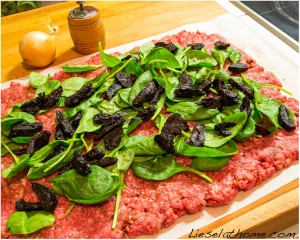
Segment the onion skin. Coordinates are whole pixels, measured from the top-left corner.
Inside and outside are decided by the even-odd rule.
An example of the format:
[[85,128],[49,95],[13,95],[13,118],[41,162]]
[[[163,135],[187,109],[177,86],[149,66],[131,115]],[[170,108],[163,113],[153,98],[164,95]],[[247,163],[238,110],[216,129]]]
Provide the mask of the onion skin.
[[37,31],[33,31],[24,35],[20,42],[19,47],[19,52],[22,57],[24,62],[29,65],[35,67],[43,67],[47,66],[52,63],[55,59],[56,50],[55,41],[55,37],[54,35],[50,35],[43,32]]

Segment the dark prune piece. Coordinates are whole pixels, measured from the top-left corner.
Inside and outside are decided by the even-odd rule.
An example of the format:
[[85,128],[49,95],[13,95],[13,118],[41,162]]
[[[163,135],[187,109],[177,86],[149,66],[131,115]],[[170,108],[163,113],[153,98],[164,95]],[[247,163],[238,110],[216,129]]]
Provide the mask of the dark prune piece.
[[63,89],[60,85],[60,87],[50,93],[44,102],[42,106],[42,109],[50,109],[56,106],[59,102],[61,96],[63,92]]
[[158,84],[158,87],[156,92],[155,93],[154,97],[148,102],[151,104],[158,102],[161,96],[165,90],[163,87]]
[[203,92],[207,93],[212,86],[213,85],[213,81],[211,79],[207,79],[202,83],[200,84],[200,88]]
[[201,50],[204,46],[204,44],[202,43],[193,43],[191,44],[187,44],[187,47],[191,47],[191,50]]
[[193,82],[191,76],[186,73],[188,72],[184,71],[180,76],[178,80],[179,80],[179,88],[184,87],[191,87],[193,86]]
[[115,164],[116,162],[117,164],[118,159],[113,157],[105,157],[105,158],[95,161],[91,164],[96,165],[104,168]]
[[104,141],[104,144],[107,150],[112,150],[117,147],[119,146],[120,142],[121,142],[123,129],[122,126],[119,126],[108,133],[103,137]]
[[214,97],[205,98],[201,100],[202,101],[196,103],[196,104],[204,106],[206,108],[212,109],[216,109],[220,111],[222,111],[222,106],[221,99],[217,96],[212,96]]
[[190,141],[193,145],[198,147],[203,146],[204,143],[206,138],[205,135],[205,133],[206,129],[204,125],[200,124],[196,124],[194,128],[191,136]]
[[111,131],[115,128],[121,126],[125,123],[126,119],[122,116],[122,117],[113,123],[109,125],[105,125],[101,127],[99,134],[95,136],[94,141],[98,141],[99,140],[105,135]]
[[283,127],[285,130],[290,131],[294,130],[296,128],[291,118],[290,117],[288,110],[284,105],[281,105],[279,108],[278,121],[281,127]]
[[58,110],[56,110],[56,117],[58,121],[61,126],[62,132],[63,130],[63,135],[66,137],[72,137],[74,133],[74,130],[72,126],[65,116],[64,116],[62,112]]
[[56,147],[51,151],[51,153],[41,162],[46,162],[59,154],[65,150],[64,146],[60,145]]
[[155,43],[156,48],[157,47],[161,47],[165,48],[171,52],[171,53],[175,54],[178,50],[177,46],[176,45],[172,43],[159,42]]
[[72,169],[74,169],[74,165],[72,160],[71,162],[70,162],[66,165],[59,171],[58,175],[60,175]]
[[213,88],[218,91],[221,91],[223,89],[228,89],[228,88],[222,79],[215,79],[212,84]]
[[247,86],[246,84],[240,83],[237,82],[232,79],[229,79],[228,81],[232,86],[233,87],[241,91],[248,97],[250,98],[248,99],[253,99],[254,95],[254,93],[253,89]]
[[257,133],[258,134],[262,136],[267,136],[271,134],[271,133],[266,127],[261,124],[255,124],[255,129]]
[[201,89],[199,89],[196,87],[186,87],[188,88],[183,87],[181,88],[175,89],[174,91],[174,95],[179,98],[191,98],[198,97],[204,94]]
[[153,115],[156,109],[156,107],[155,106],[151,106],[139,112],[138,113],[134,118],[132,118],[129,124],[129,125],[133,123],[136,119],[140,118],[142,121],[146,121],[150,119]]
[[38,97],[37,97],[26,102],[22,105],[21,105],[20,109],[24,112],[25,112],[29,113],[33,115],[37,113],[40,109],[41,110],[45,100],[45,93],[43,92],[38,94]]
[[27,147],[24,147],[24,148],[13,150],[13,152],[15,155],[20,156],[24,154],[27,154]]
[[247,115],[249,117],[252,111],[251,107],[250,106],[250,99],[246,96],[245,96],[242,101],[242,103],[240,107],[240,111],[243,112],[245,112]]
[[57,198],[55,194],[52,190],[45,186],[37,183],[32,183],[32,188],[33,190],[37,195],[42,205],[43,209],[43,210],[48,212],[53,213],[58,203]]
[[180,115],[181,114],[175,113],[168,117],[164,126],[162,129],[162,132],[166,132],[171,134],[176,135],[181,133],[181,131],[189,132],[189,127],[187,123]]
[[221,134],[225,136],[228,136],[232,134],[227,128],[236,126],[236,123],[232,122],[221,122],[223,123],[216,124],[214,127],[214,129],[220,133]]
[[130,59],[131,58],[136,62],[137,62],[138,64],[139,60],[136,56],[131,55],[127,55],[127,56],[121,59],[121,61],[126,61]]
[[18,211],[28,211],[26,212],[33,211],[43,211],[43,207],[41,203],[42,202],[30,203],[32,202],[27,202],[23,199],[19,199],[21,200],[16,201],[15,205],[15,209]]
[[108,125],[112,124],[118,120],[123,116],[121,113],[107,114],[103,114],[102,113],[94,115],[93,119],[95,123],[99,124],[103,124]]
[[74,128],[72,129],[77,129],[77,128],[79,125],[80,121],[82,117],[82,114],[80,110],[74,117],[72,121],[71,126]]
[[239,73],[247,71],[249,67],[248,66],[247,64],[239,63],[235,63],[231,65],[228,68],[228,70],[235,73]]
[[158,88],[158,84],[154,80],[152,81],[144,87],[141,91],[135,98],[132,102],[133,106],[141,106],[143,103],[151,101],[156,92]]
[[99,148],[95,148],[91,150],[83,155],[84,158],[89,162],[94,161],[92,160],[97,160],[102,159],[105,155],[105,153]]
[[173,142],[175,135],[167,132],[161,132],[161,134],[156,135],[154,138],[155,141],[167,152],[173,154],[175,153],[174,142]]
[[58,124],[55,129],[55,139],[58,140],[66,140],[67,138],[68,137],[64,136],[64,131],[63,133],[62,125],[60,124]]
[[218,91],[218,94],[219,92],[221,98],[222,106],[231,106],[239,103],[240,101],[240,99],[237,93],[225,88],[223,89]]
[[29,141],[27,147],[27,152],[31,157],[34,153],[34,152],[40,149],[46,145],[48,144],[51,134],[49,131],[45,130],[32,137]]
[[66,98],[65,99],[65,106],[70,107],[68,108],[74,107],[80,104],[80,102],[87,99],[94,94],[95,90],[92,88],[92,84],[90,83],[86,83],[82,88],[77,91],[72,95]]
[[135,80],[132,76],[131,74],[128,74],[124,72],[119,72],[115,74],[115,77],[119,85],[120,85],[124,88],[128,88],[132,86]]
[[219,41],[218,41],[214,43],[214,45],[216,48],[220,50],[227,49],[228,46],[229,48],[230,44],[225,42]]
[[120,84],[116,83],[115,83],[111,85],[103,96],[103,97],[105,100],[109,100],[113,98],[120,89],[122,89],[122,86]]
[[75,153],[75,160],[73,161],[73,165],[76,170],[80,175],[85,176],[89,174],[92,170],[90,165],[85,158],[84,158],[79,150],[76,150]]
[[43,128],[43,127],[42,123],[38,122],[29,123],[25,122],[18,122],[14,124],[13,124],[10,131],[9,135],[11,138],[21,136],[33,136],[37,133],[41,131]]

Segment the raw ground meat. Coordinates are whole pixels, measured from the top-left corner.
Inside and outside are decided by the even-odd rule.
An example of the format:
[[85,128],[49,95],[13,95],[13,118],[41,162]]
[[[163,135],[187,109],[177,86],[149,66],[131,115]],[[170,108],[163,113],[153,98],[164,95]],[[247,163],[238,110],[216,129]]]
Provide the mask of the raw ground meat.
[[[124,182],[127,186],[122,192],[117,228],[112,231],[111,226],[114,213],[115,196],[102,203],[91,205],[76,204],[67,216],[66,213],[71,204],[65,197],[58,196],[58,205],[55,211],[56,220],[54,225],[27,236],[21,236],[11,235],[6,229],[7,218],[14,212],[14,203],[21,198],[30,201],[38,200],[31,188],[31,182],[26,177],[26,173],[21,173],[11,179],[2,179],[1,186],[2,191],[1,204],[1,238],[18,238],[22,237],[31,238],[134,238],[140,235],[157,233],[162,228],[170,226],[182,215],[200,211],[207,206],[215,207],[231,203],[238,192],[250,189],[273,175],[276,171],[290,166],[298,157],[298,101],[283,95],[277,90],[271,89],[262,89],[261,91],[264,95],[275,98],[285,103],[294,113],[297,118],[295,122],[297,127],[293,132],[278,130],[273,136],[260,138],[251,138],[248,142],[238,143],[239,153],[233,156],[226,167],[221,170],[207,173],[214,180],[210,184],[193,173],[180,173],[164,181],[154,181],[144,180],[136,177],[130,169],[125,176]],[[1,115],[2,119],[8,109],[16,103],[32,98],[35,90],[12,82],[10,88],[2,90],[1,101]],[[207,35],[199,32],[193,33],[183,31],[178,34],[165,37],[159,41],[173,42],[184,46],[188,43],[203,42],[207,50],[211,49],[215,41],[227,41],[222,37],[216,34]],[[271,73],[266,71],[242,50],[243,55],[242,62],[248,64],[250,68],[245,72],[246,76],[261,83],[268,83],[281,86],[279,80]],[[157,132],[154,121],[149,120],[138,127],[131,135],[138,135],[151,136]],[[54,133],[54,127],[55,109],[44,114],[36,116],[37,120],[43,123],[44,128]],[[50,78],[61,81],[80,74],[70,74],[60,71]],[[5,154],[1,163],[2,170],[9,166],[13,160],[11,156]],[[177,155],[174,157],[180,164],[187,165],[191,164],[191,158]],[[83,63],[92,64],[101,64],[97,54]],[[84,77],[93,78],[105,68],[101,68],[95,71],[84,74]],[[53,178],[55,174],[46,178],[34,181],[51,187],[52,183],[47,182],[48,178]],[[191,121],[190,126],[194,125]]]

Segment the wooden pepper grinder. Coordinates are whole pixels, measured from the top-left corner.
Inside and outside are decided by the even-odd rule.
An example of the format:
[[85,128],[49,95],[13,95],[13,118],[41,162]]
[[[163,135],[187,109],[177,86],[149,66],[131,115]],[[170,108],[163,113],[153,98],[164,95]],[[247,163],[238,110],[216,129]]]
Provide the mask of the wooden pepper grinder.
[[76,51],[84,55],[93,53],[98,51],[98,43],[101,41],[103,49],[105,46],[105,32],[103,23],[98,9],[92,6],[83,6],[84,1],[78,1],[75,3],[79,4],[79,7],[74,9],[69,12],[68,17],[68,21],[70,34],[74,44]]

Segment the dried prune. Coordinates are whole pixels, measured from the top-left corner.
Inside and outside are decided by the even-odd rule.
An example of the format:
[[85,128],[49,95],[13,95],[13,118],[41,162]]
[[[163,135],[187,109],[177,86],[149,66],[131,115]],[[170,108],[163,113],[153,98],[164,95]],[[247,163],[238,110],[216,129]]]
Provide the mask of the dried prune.
[[142,89],[140,93],[136,96],[132,102],[133,106],[141,106],[143,103],[151,101],[156,92],[158,88],[158,84],[153,80]]
[[77,129],[77,128],[79,125],[80,121],[82,117],[82,114],[80,110],[74,117],[72,121],[71,126],[74,128],[72,129]]
[[180,76],[178,80],[179,80],[179,88],[184,87],[191,87],[193,86],[193,82],[191,76],[189,75],[188,74],[185,70]]
[[294,130],[296,128],[291,118],[290,117],[288,110],[284,105],[281,105],[279,108],[278,121],[281,127],[283,127],[285,130],[290,131]]
[[181,131],[184,131],[189,132],[189,127],[187,123],[180,115],[181,114],[175,113],[168,117],[164,126],[162,129],[162,132],[165,132],[176,135],[181,133]]
[[31,202],[27,202],[23,199],[19,199],[21,200],[16,201],[15,205],[15,209],[18,211],[28,211],[26,212],[33,211],[43,211],[43,207],[41,203],[42,202],[37,202],[33,203]]
[[46,162],[59,154],[65,150],[64,146],[60,145],[56,147],[51,151],[51,153],[41,162]]
[[206,129],[204,125],[200,124],[196,124],[194,128],[193,129],[190,139],[190,141],[193,145],[198,147],[203,146],[204,143],[206,138],[205,135],[205,133]]
[[131,120],[129,123],[129,125],[132,124],[135,120],[139,118],[140,119],[143,121],[147,121],[147,120],[151,119],[151,118],[153,115],[156,109],[156,107],[155,106],[151,106],[141,111],[139,111],[137,115],[133,118]]
[[95,148],[91,150],[84,154],[83,157],[89,162],[94,161],[92,160],[97,160],[102,159],[105,155],[105,153],[99,148]]
[[55,139],[58,140],[66,140],[67,138],[68,137],[64,136],[64,131],[63,133],[62,125],[60,124],[58,124],[55,129]]
[[271,134],[271,133],[266,127],[261,124],[255,124],[255,129],[257,133],[258,134],[262,136],[267,136]]
[[23,147],[25,148],[22,148],[14,150],[13,149],[13,153],[18,156],[25,154],[27,154],[27,147]]
[[58,121],[61,126],[61,128],[63,132],[64,137],[72,137],[74,133],[74,130],[72,126],[65,116],[64,116],[62,112],[58,110],[56,110],[56,117]]
[[165,90],[163,87],[158,84],[158,85],[157,92],[156,90],[154,97],[148,102],[151,104],[158,102],[158,101]]
[[116,128],[123,125],[125,123],[126,119],[122,116],[122,117],[113,123],[109,125],[105,125],[101,127],[99,134],[95,136],[94,140],[97,141],[99,140],[105,135],[111,131],[115,128]]
[[241,91],[248,97],[250,98],[248,99],[253,99],[254,95],[254,93],[253,89],[242,83],[239,83],[233,80],[234,79],[229,79],[228,82],[235,88]]
[[161,134],[156,135],[154,138],[155,141],[167,152],[173,154],[175,153],[174,142],[173,142],[175,135],[167,132],[161,132]]
[[216,109],[220,111],[222,111],[222,104],[221,99],[217,96],[212,96],[214,97],[210,97],[202,99],[201,101],[196,103],[196,104],[204,106],[206,108],[212,109]]
[[48,144],[51,134],[49,131],[45,130],[44,130],[31,138],[28,143],[27,148],[27,152],[31,157],[34,153],[34,152],[40,149],[46,145]]
[[94,94],[95,90],[93,88],[91,83],[86,83],[82,88],[77,91],[72,95],[66,98],[65,101],[65,106],[70,107],[68,108],[74,107],[80,104],[82,101],[87,99]]
[[113,157],[105,157],[105,158],[95,161],[91,164],[96,165],[104,168],[115,164],[116,162],[117,164],[118,159]]
[[75,160],[73,161],[73,165],[77,172],[81,175],[85,176],[89,174],[92,170],[90,165],[85,158],[84,158],[79,150],[76,150],[75,153]]
[[63,88],[61,86],[59,87],[50,93],[46,99],[45,100],[42,106],[42,109],[50,109],[56,106],[59,102],[61,96],[63,92]]
[[104,144],[107,150],[112,150],[117,147],[118,147],[121,141],[122,137],[122,133],[123,131],[122,126],[119,126],[108,133],[103,137],[104,141]]
[[136,56],[131,55],[127,55],[127,56],[121,59],[121,61],[126,61],[130,59],[131,58],[136,62],[137,62],[138,64],[139,60]]
[[57,198],[55,194],[52,190],[45,186],[37,183],[32,183],[32,188],[33,190],[37,195],[40,201],[43,208],[43,210],[48,212],[53,213],[58,203]]
[[174,54],[178,51],[178,47],[174,44],[172,43],[159,42],[155,43],[156,48],[157,47],[161,47],[165,48],[170,51],[170,52]]
[[103,97],[105,100],[109,100],[113,98],[120,89],[122,89],[122,87],[119,83],[115,83],[111,85],[103,96]]
[[214,43],[214,45],[217,49],[222,50],[227,49],[230,45],[230,44],[225,42],[219,41],[218,41]]
[[249,67],[248,66],[247,64],[239,63],[235,63],[231,65],[228,68],[228,70],[235,73],[239,73],[247,71]]
[[132,86],[135,80],[135,76],[134,78],[133,75],[125,73],[126,72],[119,72],[115,74],[115,77],[118,83],[119,84],[124,88],[128,88]]
[[203,93],[201,89],[195,86],[193,86],[192,78],[188,75],[186,71],[184,71],[179,78],[179,83],[178,88],[174,90],[174,95],[179,98],[191,98],[203,95]]
[[212,86],[215,90],[220,91],[223,89],[228,89],[228,88],[222,79],[215,79],[212,84]]
[[191,50],[201,50],[204,46],[204,44],[202,43],[193,43],[191,44],[187,44],[187,47],[191,47]]
[[202,83],[200,84],[200,88],[203,92],[207,93],[212,86],[213,81],[211,79],[207,79]]
[[240,101],[240,99],[237,93],[228,89],[224,88],[224,89],[218,91],[218,94],[219,92],[221,98],[222,106],[231,106],[239,103]]
[[221,122],[223,123],[216,124],[214,127],[214,129],[220,133],[221,134],[225,136],[230,136],[232,134],[227,128],[236,126],[236,123],[232,122]]
[[242,101],[242,103],[240,107],[240,111],[243,112],[245,112],[249,118],[250,114],[251,115],[252,110],[250,106],[250,99],[246,96],[245,96]]
[[32,136],[39,132],[43,129],[43,127],[42,123],[38,122],[29,123],[25,122],[18,122],[14,124],[13,124],[11,128],[11,130],[9,134],[10,137],[27,136]]
[[120,113],[108,114],[103,114],[101,113],[99,114],[94,115],[93,119],[95,123],[99,124],[103,124],[108,125],[112,124],[118,120],[124,115]]
[[33,115],[37,113],[40,109],[41,110],[45,100],[45,93],[43,92],[38,94],[38,97],[35,98],[28,101],[21,105],[20,109],[24,112],[25,112],[29,113]]

